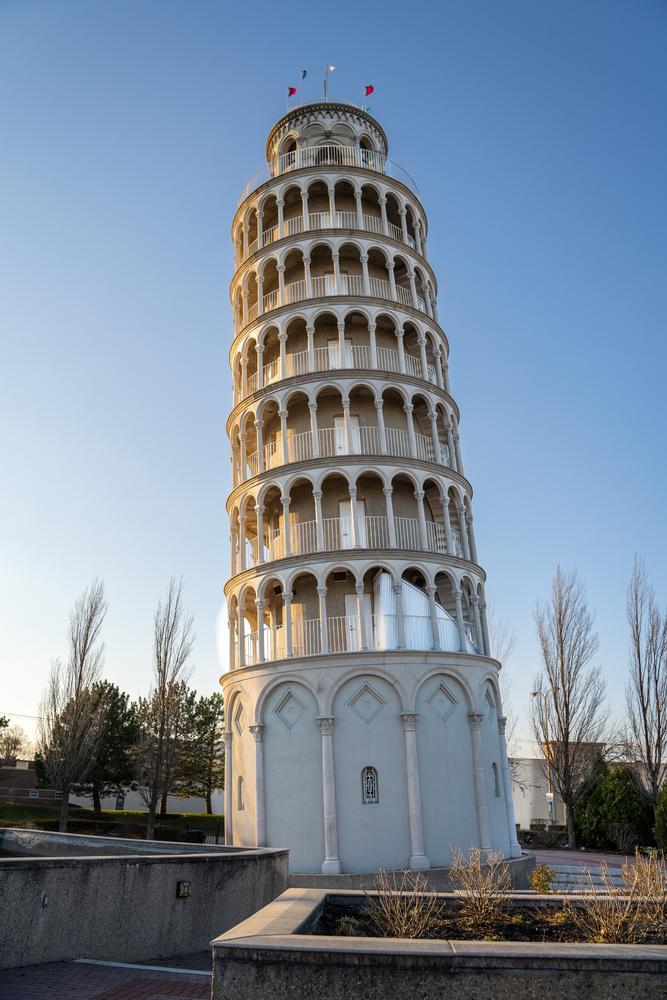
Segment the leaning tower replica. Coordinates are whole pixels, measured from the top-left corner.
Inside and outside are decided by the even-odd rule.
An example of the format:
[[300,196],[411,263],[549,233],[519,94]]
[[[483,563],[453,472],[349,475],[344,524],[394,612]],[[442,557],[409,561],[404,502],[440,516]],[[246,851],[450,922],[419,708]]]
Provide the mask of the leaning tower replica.
[[226,703],[226,841],[232,845],[288,847],[292,871],[333,873],[448,866],[453,844],[519,857],[498,681],[499,663],[490,657],[484,585],[473,529],[471,485],[465,476],[459,436],[459,411],[450,389],[447,340],[438,319],[436,278],[428,262],[426,215],[414,180],[388,157],[387,137],[375,118],[345,101],[302,104],[280,119],[267,137],[267,163],[245,184],[232,225],[236,269],[231,288],[235,333],[230,354],[235,402],[228,423],[232,463],[232,490],[228,502],[232,542],[231,573],[225,589],[229,614],[229,671],[221,678]]

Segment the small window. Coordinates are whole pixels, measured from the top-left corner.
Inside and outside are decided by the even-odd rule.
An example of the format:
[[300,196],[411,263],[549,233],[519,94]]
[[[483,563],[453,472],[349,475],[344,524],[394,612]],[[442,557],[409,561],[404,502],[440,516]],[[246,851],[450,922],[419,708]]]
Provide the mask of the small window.
[[244,788],[244,781],[243,777],[239,777],[238,782],[238,811],[244,811],[245,807]]
[[500,788],[498,771],[497,764],[493,762],[492,767],[494,787],[494,792],[496,797],[500,797]]
[[38,798],[39,796],[39,790],[30,790],[29,795],[30,798]]
[[364,768],[362,772],[362,800],[363,804],[368,805],[378,804],[378,783],[377,772],[375,768],[369,766]]
[[58,800],[63,798],[63,793],[57,791],[55,794],[55,799]]

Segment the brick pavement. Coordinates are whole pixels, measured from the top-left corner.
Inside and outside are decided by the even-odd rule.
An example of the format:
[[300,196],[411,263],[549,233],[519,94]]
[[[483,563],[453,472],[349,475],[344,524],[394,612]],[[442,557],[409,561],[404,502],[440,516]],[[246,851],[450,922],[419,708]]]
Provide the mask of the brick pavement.
[[[210,999],[211,981],[207,976],[196,976],[180,973],[165,965],[165,972],[157,972],[81,964],[65,961],[0,971],[0,1000],[147,1000],[158,997],[196,998],[202,1000]],[[162,959],[158,962],[182,961],[184,955],[173,959]]]

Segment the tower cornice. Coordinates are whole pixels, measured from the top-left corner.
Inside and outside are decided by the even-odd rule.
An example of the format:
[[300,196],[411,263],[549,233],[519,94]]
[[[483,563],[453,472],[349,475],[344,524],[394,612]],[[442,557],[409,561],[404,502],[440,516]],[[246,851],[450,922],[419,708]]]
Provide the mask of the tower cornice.
[[[278,141],[299,125],[303,127],[331,119],[339,123],[353,122],[364,125],[379,137],[383,146],[382,151],[384,155],[388,155],[388,141],[385,131],[376,119],[355,105],[336,101],[320,102],[301,105],[292,109],[275,123],[267,138],[266,147],[267,162],[275,155],[273,148]],[[323,129],[322,138],[326,137],[326,129]]]

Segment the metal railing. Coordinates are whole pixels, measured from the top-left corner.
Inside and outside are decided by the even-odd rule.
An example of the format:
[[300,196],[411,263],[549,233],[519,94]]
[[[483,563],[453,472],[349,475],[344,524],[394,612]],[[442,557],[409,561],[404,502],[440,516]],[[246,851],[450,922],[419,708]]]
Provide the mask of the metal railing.
[[[404,234],[401,228],[389,222],[385,233],[382,217],[370,216],[362,212],[361,223],[356,212],[335,211],[332,219],[331,212],[308,213],[306,230],[304,215],[299,215],[283,222],[283,237],[301,235],[305,232],[333,229],[337,228],[368,232],[378,235],[386,235],[416,250],[416,244],[414,238],[408,234]],[[262,234],[262,239],[258,237],[250,243],[243,259],[247,259],[279,238],[279,226],[275,226]]]
[[253,174],[244,187],[239,198],[239,206],[254,191],[267,182],[292,171],[317,166],[332,166],[355,167],[380,173],[401,183],[419,197],[419,191],[414,181],[404,169],[380,153],[348,146],[323,145],[303,148],[284,154],[269,161]]

